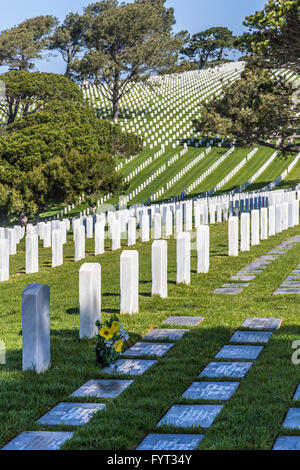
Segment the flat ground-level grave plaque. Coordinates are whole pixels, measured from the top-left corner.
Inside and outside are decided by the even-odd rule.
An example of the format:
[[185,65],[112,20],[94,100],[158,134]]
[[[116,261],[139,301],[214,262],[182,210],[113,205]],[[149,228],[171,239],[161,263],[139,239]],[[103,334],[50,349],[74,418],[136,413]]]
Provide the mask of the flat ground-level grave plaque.
[[249,283],[226,283],[225,285],[224,283],[222,287],[239,288],[248,287],[249,285]]
[[300,294],[300,288],[281,288],[283,289],[278,289],[272,294],[275,295],[289,295]]
[[236,331],[230,339],[230,342],[243,343],[267,343],[272,335],[272,333],[271,332],[259,331]]
[[278,329],[281,325],[282,321],[282,319],[274,318],[247,318],[241,326],[247,328],[252,329],[270,329],[274,330]]
[[86,397],[91,396],[99,398],[114,398],[120,395],[127,387],[133,383],[133,380],[98,380],[90,380],[84,384],[73,393],[72,396],[77,397]]
[[160,340],[167,339],[175,341],[176,340],[180,340],[185,333],[189,331],[188,329],[154,329],[146,335],[143,339],[154,340]]
[[245,376],[251,367],[253,363],[251,362],[210,362],[206,367],[200,374],[199,377],[230,377],[241,378]]
[[249,266],[267,266],[272,262],[269,260],[259,258],[257,259],[255,259]]
[[237,281],[244,281],[246,282],[254,280],[256,276],[254,275],[250,276],[252,275],[235,275],[231,277],[230,280]]
[[215,357],[215,358],[228,359],[248,359],[255,360],[263,349],[263,346],[254,346],[234,345],[226,345],[219,351]]
[[6,445],[0,450],[58,450],[66,440],[68,440],[73,436],[73,432],[62,432],[40,431],[27,431],[22,433]]
[[141,443],[135,450],[194,450],[198,447],[204,436],[199,434],[149,434]]
[[239,385],[239,382],[193,382],[190,386],[184,393],[181,397],[185,398],[199,400],[201,399],[206,400],[229,400]]
[[300,450],[300,436],[282,436],[278,437],[274,445],[273,450]]
[[67,403],[61,402],[37,421],[41,424],[48,425],[63,425],[78,426],[83,425],[89,422],[92,417],[97,411],[104,410],[106,406],[105,404],[95,403]]
[[153,343],[139,342],[135,344],[129,349],[123,353],[122,352],[122,356],[156,356],[161,357],[164,355],[172,348],[174,344],[170,343]]
[[284,424],[283,422],[283,427],[287,428],[296,429],[300,429],[300,408],[290,408],[285,419]]
[[167,425],[179,427],[202,427],[206,428],[210,427],[216,417],[223,407],[223,405],[173,405],[170,409],[166,414],[160,421],[157,426]]
[[204,319],[204,317],[183,316],[182,316],[172,316],[163,321],[163,324],[177,325],[188,326],[196,326],[201,323]]
[[296,275],[291,275],[287,277],[286,280],[287,281],[293,280],[296,281],[300,282],[300,277]]
[[280,287],[296,287],[300,288],[300,277],[298,281],[296,280],[287,280],[282,283]]
[[125,374],[137,376],[135,375],[141,375],[153,365],[158,361],[154,360],[130,359],[120,359],[115,362],[117,363],[105,368],[100,372],[107,374]]
[[240,293],[244,289],[240,288],[236,288],[230,287],[228,288],[218,288],[213,291],[213,293],[218,294],[232,295],[236,295]]
[[296,400],[300,400],[300,385],[298,386],[293,399]]
[[259,274],[263,272],[263,269],[254,268],[246,267],[248,268],[243,268],[243,269],[236,273],[236,275],[255,275]]

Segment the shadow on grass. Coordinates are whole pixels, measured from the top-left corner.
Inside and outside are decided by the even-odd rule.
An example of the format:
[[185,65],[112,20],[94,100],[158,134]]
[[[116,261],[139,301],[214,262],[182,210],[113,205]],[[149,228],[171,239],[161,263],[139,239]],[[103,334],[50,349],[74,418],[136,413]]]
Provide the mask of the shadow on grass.
[[70,315],[76,314],[77,316],[79,313],[79,309],[77,308],[70,308],[66,310],[66,313]]

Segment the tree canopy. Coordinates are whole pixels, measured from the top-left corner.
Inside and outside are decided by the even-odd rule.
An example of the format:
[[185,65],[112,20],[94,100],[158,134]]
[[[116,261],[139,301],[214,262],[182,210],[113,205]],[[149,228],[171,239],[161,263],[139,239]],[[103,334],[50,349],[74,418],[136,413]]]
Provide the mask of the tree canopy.
[[165,0],[137,0],[129,4],[120,3],[116,0],[103,0],[89,6],[85,10],[85,15],[87,27],[84,40],[86,51],[82,59],[78,59],[73,62],[74,67],[79,77],[89,79],[98,86],[101,93],[112,103],[114,120],[118,118],[118,105],[120,100],[137,82],[146,81],[151,72],[156,72],[168,66],[177,59],[176,52],[181,46],[180,40],[171,34],[171,27],[174,22],[173,10],[164,8]]
[[222,60],[225,50],[234,48],[234,39],[232,31],[225,27],[213,27],[195,34],[191,37],[185,37],[185,45],[181,51],[182,54],[198,64],[199,69],[203,68],[209,60]]
[[[252,69],[246,68],[242,74],[240,79],[233,84],[225,86],[223,96],[216,98],[208,104],[202,103],[204,108],[201,114],[201,119],[194,122],[197,131],[205,133],[210,132],[235,139],[238,144],[254,144],[265,145],[283,151],[300,151],[300,145],[290,145],[289,141],[299,130],[300,118],[296,115],[300,108],[293,100],[294,91],[292,85],[279,76],[275,77],[268,71],[264,69]],[[268,142],[271,137],[277,142]]]
[[65,76],[70,77],[72,64],[75,58],[82,49],[83,47],[83,37],[85,30],[85,17],[76,13],[69,13],[66,17],[63,23],[56,28],[49,40],[49,50],[56,50],[60,52],[64,61],[67,62]]
[[137,136],[122,133],[119,126],[97,118],[92,108],[83,103],[73,102],[69,100],[49,101],[40,111],[18,120],[8,128],[10,132],[4,137],[0,137],[0,213],[4,215],[11,214],[19,214],[23,211],[32,214],[47,208],[49,203],[66,202],[74,202],[82,192],[92,197],[101,191],[109,192],[122,191],[122,175],[115,173],[115,163],[112,156],[117,153],[127,156],[141,150],[141,141]]
[[34,66],[34,60],[42,57],[41,53],[48,47],[48,42],[49,36],[55,26],[57,25],[58,21],[55,17],[48,15],[46,16],[41,16],[29,19],[10,29],[0,32],[0,66],[9,66],[9,69],[26,70],[31,70]]
[[242,36],[239,41],[240,48],[251,55],[255,62],[269,68],[278,67],[287,67],[300,74],[300,0],[269,0],[264,9],[246,17],[244,25],[248,27],[250,31]]
[[0,76],[0,80],[4,83],[6,88],[5,99],[0,101],[0,109],[7,117],[7,124],[11,124],[20,116],[26,117],[28,114],[32,114],[40,110],[47,102],[55,100],[63,100],[67,99],[76,102],[83,102],[83,94],[80,87],[61,75],[51,73],[29,72],[25,70],[22,71],[12,70]]

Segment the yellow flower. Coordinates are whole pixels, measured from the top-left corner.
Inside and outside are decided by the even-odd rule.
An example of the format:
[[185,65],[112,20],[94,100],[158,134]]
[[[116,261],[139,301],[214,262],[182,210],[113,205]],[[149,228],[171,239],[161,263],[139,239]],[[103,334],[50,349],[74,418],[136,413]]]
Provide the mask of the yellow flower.
[[119,340],[114,344],[114,349],[115,347],[116,352],[121,352],[122,350],[123,345],[123,341],[121,339]]
[[104,337],[107,340],[111,339],[113,335],[113,334],[112,330],[107,327],[106,328],[105,326],[101,328],[99,332],[100,336]]
[[116,321],[114,321],[113,320],[112,325],[110,330],[114,333],[113,334],[118,332],[120,328],[120,324]]

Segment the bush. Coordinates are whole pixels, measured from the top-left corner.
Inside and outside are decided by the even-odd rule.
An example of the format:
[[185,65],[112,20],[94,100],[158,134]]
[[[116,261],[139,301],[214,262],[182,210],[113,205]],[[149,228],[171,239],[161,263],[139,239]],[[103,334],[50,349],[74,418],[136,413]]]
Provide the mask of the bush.
[[32,214],[47,208],[50,203],[56,203],[65,201],[72,202],[83,192],[88,195],[94,195],[102,190],[112,192],[122,190],[122,184],[121,177],[115,173],[114,153],[124,156],[138,153],[142,147],[140,139],[136,136],[122,133],[119,125],[100,120],[96,117],[93,109],[84,103],[63,100],[49,102],[38,112],[17,120],[7,128],[7,135],[0,137],[0,214],[5,215],[25,211]]

